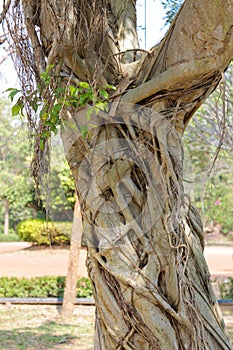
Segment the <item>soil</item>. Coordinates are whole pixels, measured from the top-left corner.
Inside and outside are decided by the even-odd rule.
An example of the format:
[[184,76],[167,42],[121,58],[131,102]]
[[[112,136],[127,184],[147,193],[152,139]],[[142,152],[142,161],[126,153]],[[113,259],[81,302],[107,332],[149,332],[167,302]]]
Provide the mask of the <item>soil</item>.
[[[42,247],[34,246],[26,242],[20,242],[18,243],[0,243],[0,276],[30,277],[50,275],[59,276],[64,276],[66,275],[69,256],[69,247],[60,248],[62,247]],[[223,279],[227,277],[233,277],[233,249],[232,245],[219,245],[206,246],[205,251],[205,256],[212,278],[219,278]],[[82,247],[80,254],[80,258],[78,270],[78,275],[81,277],[87,277],[87,272],[85,263],[86,257],[86,249]]]
[[[20,242],[19,244],[13,243],[0,243],[0,276],[30,277],[43,276],[66,276],[69,256],[69,247],[62,248],[58,247],[53,247],[49,248],[33,246],[26,243]],[[87,272],[85,264],[86,256],[86,249],[82,248],[80,254],[80,258],[78,272],[79,277],[87,277]]]

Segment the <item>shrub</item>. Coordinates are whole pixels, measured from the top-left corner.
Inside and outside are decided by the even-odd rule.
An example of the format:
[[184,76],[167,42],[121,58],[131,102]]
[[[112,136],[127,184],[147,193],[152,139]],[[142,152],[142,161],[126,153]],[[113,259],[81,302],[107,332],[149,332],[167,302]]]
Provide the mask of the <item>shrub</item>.
[[233,278],[231,277],[230,277],[224,282],[219,284],[220,292],[222,300],[223,299],[233,299]]
[[[6,297],[10,298],[17,297],[25,298],[30,297],[40,298],[55,297],[63,297],[64,293],[65,285],[65,277],[61,276],[47,276],[43,277],[26,278],[6,277],[0,277],[0,298]],[[92,297],[92,288],[90,280],[87,278],[79,278],[77,285],[77,292],[76,296],[85,298]]]
[[77,295],[81,298],[88,298],[93,296],[92,287],[92,285],[90,279],[82,277],[82,278],[79,279],[77,283]]
[[72,228],[72,223],[68,222],[48,222],[38,219],[32,219],[26,220],[18,224],[17,229],[18,234],[21,240],[25,241],[34,242],[40,245],[58,244],[59,245],[69,244],[71,236]]
[[9,233],[8,235],[0,234],[0,242],[16,242],[20,241],[20,239],[18,235],[14,233]]

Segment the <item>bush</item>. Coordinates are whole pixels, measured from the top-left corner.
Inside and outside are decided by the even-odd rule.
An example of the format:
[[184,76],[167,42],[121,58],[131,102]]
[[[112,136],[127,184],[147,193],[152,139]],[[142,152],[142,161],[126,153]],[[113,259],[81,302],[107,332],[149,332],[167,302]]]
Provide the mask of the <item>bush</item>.
[[20,241],[20,239],[18,235],[14,233],[9,233],[8,235],[0,234],[0,242],[16,242]]
[[225,174],[214,178],[209,186],[209,189],[207,193],[207,197],[205,201],[208,216],[207,218],[209,222],[213,221],[216,222],[222,226],[222,229],[225,234],[233,229],[233,185],[232,178]]
[[62,245],[69,244],[71,236],[72,228],[72,223],[68,222],[48,222],[38,219],[31,219],[20,222],[17,227],[17,231],[19,236],[22,241],[35,242],[40,245],[46,245],[55,244]]
[[[63,297],[64,293],[65,285],[65,277],[61,276],[47,276],[43,277],[27,278],[5,277],[0,277],[0,298],[6,297],[10,298],[17,297],[25,298],[30,297],[38,298],[57,297]],[[76,296],[86,298],[93,296],[91,283],[88,278],[79,278],[77,285],[77,292]]]
[[226,281],[220,284],[219,285],[221,297],[223,299],[233,299],[233,278],[231,277],[229,277]]

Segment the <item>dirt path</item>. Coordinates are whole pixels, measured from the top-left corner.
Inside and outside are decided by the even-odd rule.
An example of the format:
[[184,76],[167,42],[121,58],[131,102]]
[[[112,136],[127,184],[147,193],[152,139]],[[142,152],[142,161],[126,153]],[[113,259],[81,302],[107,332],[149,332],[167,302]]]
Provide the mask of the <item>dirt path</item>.
[[[49,275],[62,276],[66,275],[69,255],[69,248],[65,248],[61,249],[57,248],[40,248],[32,247],[27,243],[20,242],[19,244],[14,243],[12,244],[0,243],[0,276],[12,276],[21,277],[23,276],[28,277]],[[207,246],[205,249],[205,256],[212,276],[223,278],[227,276],[233,277],[233,247],[229,246]],[[86,251],[83,247],[80,254],[80,258],[78,275],[86,277],[87,273],[85,263],[86,255]]]
[[[39,276],[51,275],[56,276],[65,276],[67,271],[68,262],[69,256],[69,248],[62,248],[64,249],[26,247],[25,249],[22,249],[23,245],[20,246],[21,249],[15,245],[14,246],[8,245],[0,245],[0,276],[30,277]],[[80,261],[78,271],[79,277],[87,277],[87,273],[85,265],[86,254],[86,250],[82,249],[80,253]]]

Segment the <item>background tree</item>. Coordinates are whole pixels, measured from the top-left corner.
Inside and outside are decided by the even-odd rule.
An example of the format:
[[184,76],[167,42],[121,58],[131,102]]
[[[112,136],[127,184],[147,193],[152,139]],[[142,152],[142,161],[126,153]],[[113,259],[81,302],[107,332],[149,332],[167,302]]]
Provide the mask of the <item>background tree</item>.
[[64,154],[63,147],[61,139],[59,135],[56,136],[51,139],[50,166],[48,180],[45,184],[44,192],[42,197],[44,209],[46,209],[47,213],[51,220],[58,221],[67,221],[71,222],[73,219],[73,214],[75,203],[75,190],[73,177],[67,162],[65,159]]
[[18,119],[12,119],[9,104],[6,100],[0,100],[0,174],[0,197],[2,204],[0,212],[1,216],[1,223],[4,224],[4,233],[8,234],[10,228],[15,230],[17,223],[31,216],[31,211],[27,205],[32,201],[33,193],[33,183],[31,178],[29,169],[30,165],[30,160],[29,147],[27,139],[27,131],[25,123]]
[[47,186],[47,194],[38,199],[36,195],[35,187],[31,176],[30,165],[32,155],[28,139],[27,127],[24,121],[18,117],[12,117],[10,105],[7,100],[3,99],[0,102],[0,111],[1,115],[0,122],[0,169],[1,173],[0,182],[0,197],[2,201],[2,205],[0,209],[1,221],[1,229],[7,234],[9,229],[14,232],[18,223],[32,217],[45,219],[45,210],[47,210],[50,220],[61,221],[72,221],[75,200],[74,191],[74,182],[69,168],[64,156],[62,143],[60,137],[54,137],[52,141],[51,162],[50,167],[49,182]]
[[166,20],[165,25],[168,25],[172,23],[172,21],[179,10],[181,6],[184,2],[184,0],[163,0],[165,1],[161,1],[162,5],[163,5],[165,10],[166,10],[166,14],[165,18]]
[[[183,154],[181,140],[184,130],[193,114],[206,98],[217,86],[233,55],[232,35],[233,5],[231,1],[199,0],[186,0],[161,43],[147,53],[139,49],[136,28],[135,2],[130,1],[62,1],[29,1],[16,2],[9,11],[6,19],[15,50],[29,124],[37,136],[35,142],[34,174],[37,178],[43,161],[43,170],[47,168],[48,138],[59,123],[63,125],[63,140],[68,161],[74,176],[81,207],[84,229],[88,246],[87,266],[93,284],[96,306],[96,322],[95,345],[96,349],[215,349],[230,349],[230,347],[209,281],[209,273],[203,255],[203,233],[199,216],[184,194],[182,179],[182,168]],[[90,116],[83,107],[88,104],[99,111],[110,94],[112,104],[107,111]],[[116,85],[116,91],[111,94],[110,85]],[[39,116],[35,123],[35,112]]]
[[77,197],[75,204],[73,215],[72,234],[70,245],[69,259],[66,277],[66,281],[64,295],[61,312],[62,317],[66,320],[72,317],[75,305],[76,297],[76,289],[78,278],[78,267],[79,263],[82,239],[82,222],[80,209],[80,205]]
[[220,85],[195,114],[186,131],[184,137],[184,142],[192,169],[192,173],[191,180],[196,184],[191,186],[193,190],[195,204],[201,209],[203,216],[208,225],[214,221],[222,225],[222,228],[225,233],[233,229],[232,208],[233,195],[232,188],[232,142],[233,138],[232,127],[232,78],[233,76],[232,65],[230,65]]

